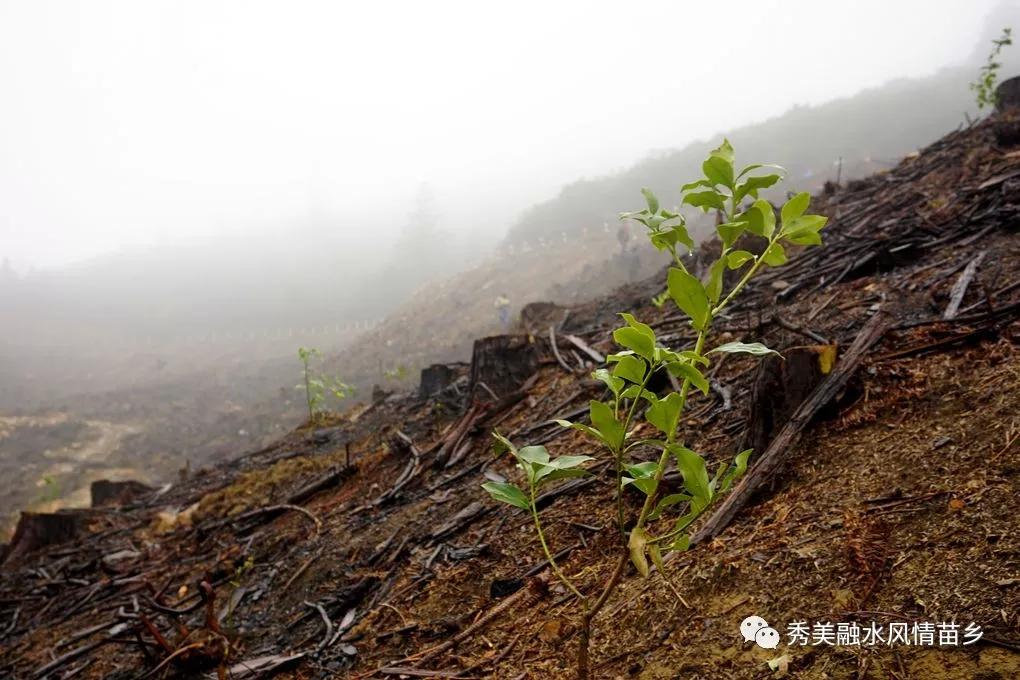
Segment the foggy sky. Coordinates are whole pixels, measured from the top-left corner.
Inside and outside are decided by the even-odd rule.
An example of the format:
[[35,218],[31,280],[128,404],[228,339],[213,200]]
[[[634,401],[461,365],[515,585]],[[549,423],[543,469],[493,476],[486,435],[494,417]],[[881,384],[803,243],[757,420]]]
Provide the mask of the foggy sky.
[[336,216],[336,225],[357,240],[379,236],[364,229],[366,222],[403,224],[423,181],[432,188],[445,226],[496,236],[531,202],[546,198],[568,181],[622,167],[657,149],[676,147],[716,132],[776,115],[794,105],[818,103],[903,76],[923,76],[969,57],[994,0],[796,0],[713,3],[667,2],[274,2],[202,0],[198,2],[0,1],[0,254],[21,266],[51,267],[128,246],[187,241],[228,230],[260,229],[311,212]]

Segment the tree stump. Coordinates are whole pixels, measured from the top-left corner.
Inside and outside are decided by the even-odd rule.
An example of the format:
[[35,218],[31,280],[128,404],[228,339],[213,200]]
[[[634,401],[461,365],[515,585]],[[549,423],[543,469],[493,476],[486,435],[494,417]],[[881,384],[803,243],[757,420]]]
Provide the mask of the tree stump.
[[997,142],[1000,146],[1008,147],[1020,144],[1020,76],[1002,81],[996,89],[996,107],[998,114],[994,127]]
[[5,564],[41,548],[70,541],[87,529],[88,513],[78,510],[66,510],[53,513],[22,512],[13,536],[0,562]]
[[747,434],[742,448],[752,448],[757,455],[763,453],[776,435],[786,424],[792,415],[830,371],[835,357],[835,346],[827,345],[789,348],[783,352],[784,359],[774,355],[767,356],[759,364],[751,392],[751,407],[748,419]]
[[472,356],[468,394],[473,398],[499,399],[518,389],[539,367],[539,358],[537,349],[527,335],[498,335],[475,340]]
[[434,364],[422,369],[419,391],[419,396],[424,399],[435,396],[441,392],[460,377],[460,371],[458,371],[458,365],[444,364]]
[[117,506],[124,505],[141,496],[154,492],[154,488],[134,480],[120,481],[114,481],[104,479],[93,481],[90,488],[91,498],[91,507],[96,508],[106,506]]
[[996,89],[996,109],[1000,112],[1005,112],[1011,109],[1015,109],[1020,108],[1020,76],[1015,76],[1001,82]]

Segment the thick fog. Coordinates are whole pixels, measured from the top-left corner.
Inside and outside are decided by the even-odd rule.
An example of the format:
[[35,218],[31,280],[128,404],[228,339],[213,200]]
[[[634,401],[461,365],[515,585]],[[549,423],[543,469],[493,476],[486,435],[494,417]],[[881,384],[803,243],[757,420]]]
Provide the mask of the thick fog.
[[[334,349],[399,306],[426,282],[477,266],[482,259],[594,229],[605,233],[617,211],[632,207],[640,185],[668,190],[698,164],[707,143],[724,131],[753,156],[787,164],[796,182],[822,176],[845,159],[848,174],[872,172],[963,122],[974,101],[967,88],[996,33],[1020,16],[1016,6],[989,0],[933,3],[921,1],[677,3],[489,3],[203,2],[5,2],[0,9],[0,273],[0,400],[20,405],[28,391],[86,390],[148,378],[133,357],[154,352],[159,370],[175,356],[180,372],[222,362],[221,351],[238,360],[291,356],[299,343]],[[589,245],[586,257],[596,264],[599,246]]]
[[[355,241],[386,241],[404,224],[423,182],[430,187],[444,228],[486,240],[497,239],[518,213],[571,180],[625,166],[647,153],[781,113],[795,104],[814,104],[898,77],[922,75],[969,57],[993,0],[825,2],[805,1],[711,3],[473,2],[122,2],[3,2],[0,10],[0,253],[19,270],[53,267],[139,245],[180,244],[225,233],[235,252],[243,252],[245,233],[285,230],[313,213],[324,231]],[[315,239],[315,233],[282,238]]]

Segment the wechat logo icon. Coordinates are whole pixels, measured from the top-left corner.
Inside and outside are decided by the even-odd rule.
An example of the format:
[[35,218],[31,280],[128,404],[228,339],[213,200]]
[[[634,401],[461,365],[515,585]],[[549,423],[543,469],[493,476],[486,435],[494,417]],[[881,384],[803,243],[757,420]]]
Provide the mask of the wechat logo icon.
[[780,640],[779,632],[774,628],[770,627],[765,619],[759,616],[749,616],[742,621],[740,625],[740,631],[744,640],[754,642],[760,647],[764,649],[775,649],[778,647]]

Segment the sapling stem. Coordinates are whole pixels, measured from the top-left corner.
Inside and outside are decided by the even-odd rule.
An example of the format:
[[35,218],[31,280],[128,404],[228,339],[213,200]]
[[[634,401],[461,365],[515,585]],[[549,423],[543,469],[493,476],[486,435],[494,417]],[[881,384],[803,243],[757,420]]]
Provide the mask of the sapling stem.
[[541,546],[549,564],[554,573],[567,588],[583,602],[587,601],[585,596],[576,588],[572,582],[562,571],[553,556],[547,544],[541,524],[536,503],[536,488],[534,484],[531,484],[530,505],[531,512]]

